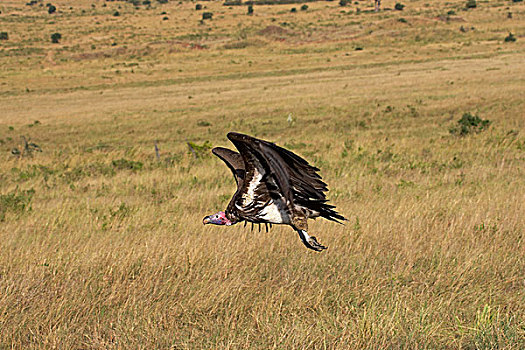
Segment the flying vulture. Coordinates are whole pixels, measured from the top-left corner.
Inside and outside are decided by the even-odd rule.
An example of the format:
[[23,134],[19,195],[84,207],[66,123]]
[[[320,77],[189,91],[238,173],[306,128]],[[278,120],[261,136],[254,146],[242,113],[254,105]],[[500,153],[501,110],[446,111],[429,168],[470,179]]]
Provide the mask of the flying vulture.
[[307,219],[321,217],[340,223],[346,219],[335,211],[335,206],[328,204],[325,193],[328,189],[318,173],[319,169],[310,165],[307,161],[293,153],[273,143],[242,134],[231,132],[226,135],[240,153],[219,146],[211,152],[225,162],[232,172],[237,183],[237,190],[229,203],[225,212],[221,211],[215,214],[207,216],[203,219],[203,224],[225,225],[229,226],[243,221],[258,224],[284,224],[289,225],[296,230],[305,246],[316,251],[320,251],[327,248],[319,243],[315,237],[308,234]]

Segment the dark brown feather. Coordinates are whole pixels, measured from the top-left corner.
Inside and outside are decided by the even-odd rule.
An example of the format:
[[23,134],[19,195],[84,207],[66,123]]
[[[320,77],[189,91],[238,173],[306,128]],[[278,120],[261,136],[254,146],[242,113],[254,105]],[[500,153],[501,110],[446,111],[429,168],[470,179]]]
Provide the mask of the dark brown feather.
[[295,206],[301,206],[317,212],[327,219],[335,221],[346,219],[333,210],[334,206],[326,204],[327,200],[324,192],[328,190],[326,185],[317,172],[319,169],[310,165],[307,161],[292,152],[267,141],[262,140],[246,135],[230,132],[227,136],[238,149],[245,164],[246,174],[246,186],[250,181],[256,168],[264,168],[264,174],[263,183],[256,190],[261,196],[261,202],[267,201],[268,197],[274,198],[283,197],[288,204],[290,212],[297,212]]
[[238,185],[240,183],[239,179],[243,180],[245,175],[245,171],[244,160],[240,154],[232,150],[225,148],[221,147],[217,147],[212,149],[212,153],[221,159],[229,167],[233,174]]

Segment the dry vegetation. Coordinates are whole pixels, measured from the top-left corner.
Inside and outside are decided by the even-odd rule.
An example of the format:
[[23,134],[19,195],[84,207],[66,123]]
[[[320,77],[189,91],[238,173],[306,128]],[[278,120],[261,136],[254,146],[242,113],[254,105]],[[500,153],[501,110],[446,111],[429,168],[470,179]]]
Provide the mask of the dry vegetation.
[[[224,6],[219,2],[201,2],[203,10],[195,10],[196,3],[187,1],[135,6],[125,2],[53,0],[58,11],[50,15],[43,1],[30,6],[9,0],[0,3],[0,31],[9,34],[0,44],[0,348],[119,349],[270,349],[375,349],[384,348],[525,349],[525,36],[525,3],[504,0],[478,1],[475,9],[464,10],[466,1],[403,1],[404,11],[372,12],[372,0],[339,6],[338,2],[312,2],[304,12],[299,4],[254,7],[254,15],[247,15],[247,6]],[[330,249],[322,254],[308,251],[289,227],[274,227],[269,234],[238,227],[202,227],[202,217],[225,207],[235,187],[228,169],[214,157],[194,157],[185,143],[227,145],[225,134],[231,130],[248,133],[288,147],[318,166],[330,187],[330,198],[350,220],[346,227],[320,220],[311,223],[311,231]],[[465,112],[490,120],[490,127],[460,137],[449,132]],[[213,12],[213,19],[201,21],[202,12]],[[58,44],[50,42],[52,33],[62,34]],[[160,147],[160,161],[155,158],[154,141]],[[383,0],[383,6],[394,9],[394,1]],[[510,31],[517,41],[503,41]]]

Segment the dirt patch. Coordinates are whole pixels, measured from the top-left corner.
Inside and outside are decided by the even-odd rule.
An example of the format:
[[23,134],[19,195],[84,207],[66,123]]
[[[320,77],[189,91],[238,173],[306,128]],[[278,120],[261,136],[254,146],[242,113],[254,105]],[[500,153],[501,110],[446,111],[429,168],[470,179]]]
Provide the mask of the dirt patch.
[[259,35],[272,37],[277,36],[290,35],[294,34],[294,33],[286,29],[279,26],[271,25],[263,29],[258,32]]
[[456,16],[450,16],[442,15],[435,18],[437,19],[437,20],[445,22],[465,22],[465,21],[462,17]]
[[164,42],[156,42],[150,43],[142,47],[130,48],[126,48],[122,47],[98,51],[81,53],[71,57],[75,60],[79,61],[113,57],[125,55],[139,55],[139,56],[151,54],[152,52],[166,50],[170,52],[175,52],[174,47],[197,50],[203,50],[207,48],[206,46],[200,44],[178,41],[168,41]]
[[89,60],[101,58],[105,58],[123,55],[127,52],[127,49],[123,48],[115,48],[117,49],[112,49],[101,51],[90,52],[86,52],[73,56],[73,59],[78,61],[85,60]]

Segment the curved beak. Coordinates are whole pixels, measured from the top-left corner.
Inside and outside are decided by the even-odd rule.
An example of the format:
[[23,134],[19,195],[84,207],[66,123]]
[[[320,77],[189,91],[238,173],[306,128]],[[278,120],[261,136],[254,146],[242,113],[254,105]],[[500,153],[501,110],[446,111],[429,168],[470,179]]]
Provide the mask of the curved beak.
[[209,216],[207,216],[203,218],[203,225],[209,224],[211,221]]

